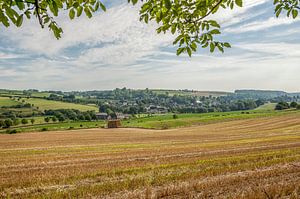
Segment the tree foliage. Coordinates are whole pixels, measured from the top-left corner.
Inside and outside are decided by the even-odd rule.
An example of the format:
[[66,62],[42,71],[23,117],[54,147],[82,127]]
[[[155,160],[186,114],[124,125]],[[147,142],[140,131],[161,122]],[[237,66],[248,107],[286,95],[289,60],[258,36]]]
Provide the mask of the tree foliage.
[[[175,37],[173,44],[177,46],[177,54],[186,53],[190,56],[196,51],[198,47],[209,48],[210,52],[217,50],[224,52],[224,49],[232,47],[229,43],[221,41],[215,39],[216,35],[221,34],[220,25],[216,20],[209,19],[209,16],[217,12],[221,9],[232,9],[243,6],[243,0],[143,0],[140,12],[140,20],[146,23],[150,21],[154,21],[158,24],[157,33],[162,33],[171,32]],[[58,40],[63,32],[55,20],[61,10],[67,10],[71,20],[82,15],[83,12],[87,17],[91,18],[94,12],[100,10],[107,11],[105,6],[100,0],[0,0],[0,23],[7,27],[12,24],[18,27],[22,26],[24,15],[28,20],[34,15],[43,29],[46,25],[53,33]],[[288,17],[296,18],[300,9],[299,4],[299,0],[274,0],[274,11],[277,18],[284,12]],[[139,0],[128,0],[129,3],[136,4]]]

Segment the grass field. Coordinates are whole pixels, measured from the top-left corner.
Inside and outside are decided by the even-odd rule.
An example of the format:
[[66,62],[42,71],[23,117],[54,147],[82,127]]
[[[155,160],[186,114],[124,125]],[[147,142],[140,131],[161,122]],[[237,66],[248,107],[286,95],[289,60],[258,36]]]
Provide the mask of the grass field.
[[298,114],[300,117],[300,112],[296,110],[280,111],[262,109],[260,110],[245,111],[227,112],[219,112],[196,114],[177,114],[178,119],[173,119],[173,114],[160,115],[156,115],[148,117],[138,118],[129,120],[122,123],[124,127],[136,127],[140,128],[161,129],[165,129],[183,127],[187,127],[197,125],[220,122],[225,121],[245,119],[275,116],[289,114]]
[[19,133],[31,132],[46,131],[66,130],[79,129],[85,129],[92,128],[105,127],[106,125],[105,121],[76,121],[62,122],[58,123],[58,122],[53,123],[53,122],[46,123],[41,120],[41,118],[39,118],[35,124],[31,125],[29,120],[29,124],[24,125],[20,125],[9,129],[4,129],[0,130],[0,134],[3,133],[7,133],[11,130],[15,129]]
[[[298,115],[300,118],[300,110],[295,110],[275,111],[273,110],[262,109],[260,110],[255,110],[243,112],[244,111],[230,112],[219,112],[196,114],[177,114],[178,118],[173,120],[173,114],[159,115],[148,116],[144,115],[140,115],[141,117],[124,120],[122,122],[122,127],[127,128],[135,128],[154,129],[158,130],[178,128],[211,124],[214,123],[229,121],[258,118],[273,117],[284,115]],[[61,123],[55,122],[56,123],[51,122],[47,123],[44,121],[44,117],[35,117],[35,121],[34,125],[29,124],[25,125],[20,124],[20,125],[12,127],[8,130],[16,129],[19,133],[25,132],[29,132],[42,131],[43,129],[47,129],[47,131],[59,130],[80,129],[85,128],[106,127],[106,121],[101,120],[99,121],[89,121],[91,122],[83,121],[65,122]],[[8,133],[7,129],[1,129],[0,133]],[[32,118],[28,118],[29,121]]]
[[136,198],[299,198],[300,192],[300,117],[297,113],[230,121],[225,121],[198,126],[177,129],[159,130],[133,129],[129,128],[117,129],[96,129],[69,131],[60,131],[16,134],[12,135],[0,134],[0,197],[9,198]]
[[267,103],[263,105],[258,107],[259,108],[254,109],[257,110],[274,110],[276,106],[276,103]]
[[95,106],[83,105],[79,104],[69,103],[57,101],[43,99],[35,98],[30,98],[28,99],[24,99],[26,104],[27,103],[34,104],[35,107],[39,107],[39,110],[45,110],[54,109],[52,110],[59,109],[76,109],[82,111],[86,111],[91,110],[98,111],[98,108]]
[[13,100],[7,97],[0,97],[0,107],[7,106],[12,106],[20,104],[20,103]]

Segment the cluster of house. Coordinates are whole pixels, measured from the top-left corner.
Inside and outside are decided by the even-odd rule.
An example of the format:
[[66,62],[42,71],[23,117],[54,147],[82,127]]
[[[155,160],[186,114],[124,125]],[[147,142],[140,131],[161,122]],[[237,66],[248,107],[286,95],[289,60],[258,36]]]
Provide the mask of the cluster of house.
[[115,117],[112,117],[106,113],[96,113],[96,118],[99,120],[108,120],[115,119],[119,120],[128,119],[132,116],[129,114],[117,113],[116,112]]
[[163,114],[168,113],[168,109],[166,107],[160,106],[151,105],[146,108],[147,113],[152,114]]

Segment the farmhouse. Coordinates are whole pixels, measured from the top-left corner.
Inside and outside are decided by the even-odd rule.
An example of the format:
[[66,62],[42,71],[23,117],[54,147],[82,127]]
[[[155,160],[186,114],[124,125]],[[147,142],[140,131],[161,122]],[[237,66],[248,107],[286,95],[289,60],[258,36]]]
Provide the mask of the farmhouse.
[[109,115],[106,113],[96,113],[96,118],[100,120],[104,120],[109,119]]
[[121,119],[119,120],[128,119],[132,116],[130,114],[116,113],[116,119]]

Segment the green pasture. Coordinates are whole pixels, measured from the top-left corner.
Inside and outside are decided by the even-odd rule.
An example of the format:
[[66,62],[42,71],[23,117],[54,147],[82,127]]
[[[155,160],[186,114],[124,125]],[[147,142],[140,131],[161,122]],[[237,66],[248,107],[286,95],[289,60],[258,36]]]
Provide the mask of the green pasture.
[[24,99],[26,104],[27,103],[34,104],[35,109],[36,108],[38,107],[40,111],[47,110],[53,109],[51,110],[60,109],[76,109],[82,111],[87,111],[91,110],[98,111],[98,109],[96,106],[84,105],[72,103],[63,102],[50,100],[35,98],[30,98],[28,99]]
[[20,104],[19,102],[13,100],[8,97],[0,97],[0,107],[7,106],[12,106]]

